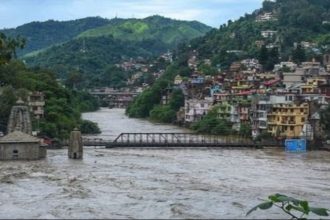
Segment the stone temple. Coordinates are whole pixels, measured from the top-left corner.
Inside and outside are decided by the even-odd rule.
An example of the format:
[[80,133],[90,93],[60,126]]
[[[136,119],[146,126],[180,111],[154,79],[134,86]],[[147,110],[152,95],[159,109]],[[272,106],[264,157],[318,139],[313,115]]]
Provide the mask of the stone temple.
[[18,100],[16,103],[16,105],[12,107],[9,119],[7,131],[8,134],[15,131],[20,131],[27,134],[32,134],[32,126],[28,107],[22,100]]
[[20,131],[15,131],[11,133],[0,139],[0,160],[35,160],[42,159],[46,157],[46,150],[47,152],[46,146],[41,145],[40,139],[27,134]]
[[30,116],[28,108],[23,101],[19,100],[16,105],[12,107],[8,125],[8,134],[0,139],[0,160],[34,160],[41,159],[46,157],[46,146],[42,145],[40,139],[35,137],[31,136],[32,128]]

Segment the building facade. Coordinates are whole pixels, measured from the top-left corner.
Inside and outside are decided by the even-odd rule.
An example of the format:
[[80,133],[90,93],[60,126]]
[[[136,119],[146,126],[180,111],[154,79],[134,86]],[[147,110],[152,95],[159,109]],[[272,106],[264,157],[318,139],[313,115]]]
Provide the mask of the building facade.
[[27,102],[32,116],[33,117],[36,119],[40,119],[44,117],[44,112],[45,100],[44,93],[40,92],[31,92],[28,97],[28,98]]
[[308,122],[309,112],[309,107],[308,103],[303,103],[299,105],[292,103],[290,104],[277,104],[273,105],[271,110],[268,115],[268,132],[272,134],[272,136],[280,137],[284,137],[291,138],[300,137],[303,130],[304,125]]
[[42,145],[39,139],[19,131],[15,131],[1,138],[0,139],[0,160],[35,160],[42,159],[46,157],[46,146]]
[[185,100],[185,121],[186,123],[190,123],[195,122],[201,120],[201,118],[207,114],[211,107],[213,103],[213,100],[211,99],[204,99],[202,100],[196,99]]

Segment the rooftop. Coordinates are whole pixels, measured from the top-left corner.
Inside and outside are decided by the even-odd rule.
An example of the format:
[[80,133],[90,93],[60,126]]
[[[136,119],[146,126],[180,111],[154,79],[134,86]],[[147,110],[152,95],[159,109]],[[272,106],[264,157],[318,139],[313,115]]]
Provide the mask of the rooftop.
[[15,131],[1,138],[0,139],[0,143],[34,143],[39,142],[41,141],[37,138],[27,134],[20,131]]

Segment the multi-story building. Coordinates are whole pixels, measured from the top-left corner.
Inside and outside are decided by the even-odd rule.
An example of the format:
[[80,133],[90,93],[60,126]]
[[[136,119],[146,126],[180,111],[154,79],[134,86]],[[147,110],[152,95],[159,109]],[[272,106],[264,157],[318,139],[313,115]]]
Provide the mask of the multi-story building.
[[303,69],[298,69],[294,72],[287,72],[283,73],[283,83],[287,89],[289,87],[298,83],[304,83],[304,82],[306,79],[306,75]]
[[28,104],[31,114],[35,119],[39,119],[44,117],[44,112],[45,100],[44,93],[40,92],[30,92],[28,97],[27,100]]
[[251,108],[250,111],[252,130],[252,135],[254,138],[256,137],[265,131],[267,131],[267,125],[268,127],[267,121],[267,117],[268,113],[271,108],[271,103],[270,98],[269,96],[265,96],[261,95],[263,96],[256,96],[252,98]]
[[297,68],[297,64],[289,61],[287,62],[282,62],[278,64],[277,63],[274,67],[274,71],[279,71],[279,70],[287,68],[288,69],[291,71],[293,71]]
[[289,104],[276,104],[272,106],[272,110],[268,114],[268,132],[277,137],[285,137],[289,138],[300,137],[303,130],[304,125],[308,122],[309,112],[309,104],[307,103],[297,104],[291,103]]
[[213,102],[212,98],[206,98],[202,100],[198,99],[193,99],[185,100],[185,122],[188,123],[196,122],[200,120],[201,120],[202,117],[206,115],[211,108],[213,104]]

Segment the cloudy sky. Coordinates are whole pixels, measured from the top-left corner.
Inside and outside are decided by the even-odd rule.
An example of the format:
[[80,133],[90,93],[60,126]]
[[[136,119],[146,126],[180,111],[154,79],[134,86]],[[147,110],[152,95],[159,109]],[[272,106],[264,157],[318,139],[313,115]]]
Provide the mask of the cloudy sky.
[[15,27],[33,21],[45,21],[50,19],[59,20],[69,20],[93,16],[99,16],[107,18],[112,18],[116,16],[124,18],[143,18],[148,16],[157,14],[172,18],[184,20],[197,20],[214,27],[218,27],[230,19],[236,19],[243,15],[247,12],[250,13],[261,6],[263,0],[0,0],[0,28],[8,28]]

